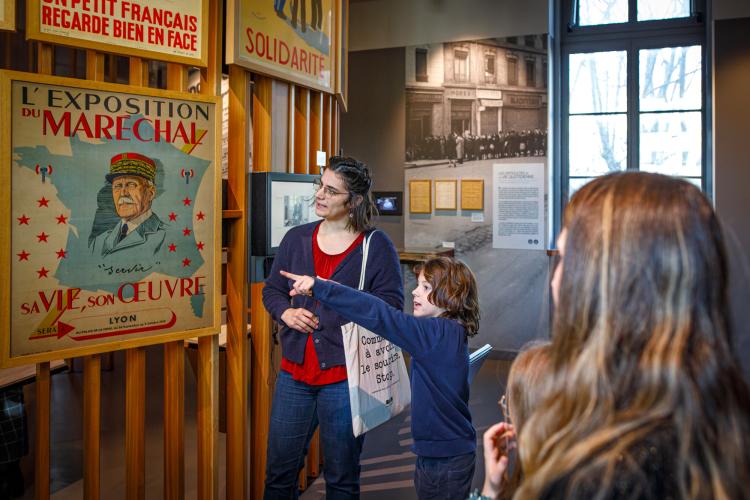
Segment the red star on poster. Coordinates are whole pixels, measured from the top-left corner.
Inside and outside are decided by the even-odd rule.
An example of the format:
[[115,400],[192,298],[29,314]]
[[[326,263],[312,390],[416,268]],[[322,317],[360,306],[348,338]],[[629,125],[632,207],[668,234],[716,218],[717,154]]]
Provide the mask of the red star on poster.
[[204,248],[204,243],[202,242],[198,242],[196,246],[197,246],[198,250],[203,250]]
[[205,215],[201,210],[196,216],[197,220],[204,220],[205,216]]
[[41,269],[36,271],[38,274],[38,278],[44,278],[48,277],[48,272],[49,272],[46,268],[42,267]]
[[186,227],[183,231],[183,235],[185,236],[189,236],[192,232],[189,228]]
[[48,207],[48,202],[50,201],[45,198],[43,196],[41,199],[37,200],[38,206],[39,207]]
[[177,215],[173,212],[172,211],[169,215],[169,220],[172,221],[176,221]]
[[19,261],[24,261],[24,260],[28,261],[28,257],[30,256],[30,253],[29,253],[24,250],[22,250],[22,252],[16,255],[19,257]]
[[38,242],[47,242],[48,235],[45,233],[43,232],[36,236],[38,238]]
[[58,260],[59,259],[66,258],[67,254],[67,253],[64,249],[60,249],[60,250],[56,252]]
[[182,200],[184,205],[186,206],[190,206],[192,200],[188,197],[187,197],[183,200]]
[[176,245],[172,243],[173,244],[170,244],[168,248],[169,248],[169,252],[175,252],[176,250]]
[[62,214],[56,217],[58,226],[60,224],[66,224],[67,220],[67,217],[66,217]]
[[29,225],[30,218],[24,214],[20,217],[16,219],[19,221],[19,225]]
[[189,266],[191,262],[190,259],[186,258],[182,260],[183,267],[187,267]]

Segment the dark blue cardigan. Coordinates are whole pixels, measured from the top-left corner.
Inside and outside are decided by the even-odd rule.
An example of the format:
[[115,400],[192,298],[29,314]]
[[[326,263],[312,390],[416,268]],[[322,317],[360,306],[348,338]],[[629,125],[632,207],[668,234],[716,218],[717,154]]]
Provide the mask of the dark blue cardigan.
[[416,318],[392,307],[376,298],[328,281],[317,279],[313,288],[313,297],[332,309],[338,311],[356,323],[389,340],[411,354],[411,386],[412,390],[411,419],[412,436],[414,441],[413,450],[417,455],[427,457],[448,457],[476,452],[476,436],[468,406],[469,394],[468,375],[469,359],[466,330],[455,320],[444,318]]
[[[315,276],[312,248],[312,235],[319,221],[292,228],[283,238],[263,290],[263,303],[273,319],[281,324],[280,336],[283,357],[298,364],[303,363],[307,335],[289,328],[281,320],[282,312],[291,307],[304,307],[319,316],[319,327],[313,334],[313,341],[321,369],[346,364],[340,326],[350,321],[309,297],[288,297],[292,282],[278,273],[282,270],[297,274]],[[398,309],[403,309],[403,287],[399,259],[393,243],[382,231],[376,231],[371,238],[364,290],[380,298]],[[354,288],[358,287],[362,260],[362,244],[346,256],[336,269],[330,279]]]

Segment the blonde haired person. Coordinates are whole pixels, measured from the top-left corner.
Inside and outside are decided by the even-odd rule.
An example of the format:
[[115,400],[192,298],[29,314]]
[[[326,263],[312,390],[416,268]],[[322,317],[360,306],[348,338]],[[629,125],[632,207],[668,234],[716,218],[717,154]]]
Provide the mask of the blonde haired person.
[[515,441],[516,433],[521,433],[531,414],[540,404],[545,394],[549,382],[551,366],[551,343],[547,341],[534,341],[523,347],[511,366],[505,392],[501,401],[501,405],[505,420],[490,427],[483,436],[485,478],[481,496],[475,495],[469,499],[490,498],[511,498],[522,478],[522,469],[517,457],[513,464],[506,457],[509,450],[516,447]]
[[552,345],[555,386],[541,408],[533,414],[521,433],[522,463],[525,477],[515,498],[641,498],[701,498],[734,499],[750,497],[750,395],[732,352],[727,293],[727,264],[720,225],[709,202],[696,187],[682,180],[656,174],[630,172],[610,174],[592,181],[576,192],[566,210],[558,245],[562,258],[551,282],[555,306]]

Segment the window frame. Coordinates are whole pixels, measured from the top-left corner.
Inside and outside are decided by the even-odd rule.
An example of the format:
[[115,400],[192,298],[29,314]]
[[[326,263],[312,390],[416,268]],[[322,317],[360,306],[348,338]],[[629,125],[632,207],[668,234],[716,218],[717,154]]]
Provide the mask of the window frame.
[[585,26],[577,26],[571,22],[575,0],[554,0],[551,7],[550,30],[551,36],[550,65],[553,84],[550,88],[552,123],[560,124],[556,130],[550,130],[551,140],[548,154],[553,159],[551,177],[553,199],[549,239],[552,247],[556,246],[555,239],[561,230],[562,214],[569,197],[570,166],[569,161],[569,58],[571,54],[613,51],[626,51],[627,68],[626,85],[627,104],[626,113],[627,129],[626,170],[637,170],[640,162],[640,81],[639,50],[697,45],[701,47],[701,143],[701,190],[713,200],[712,149],[711,71],[710,2],[691,0],[691,17],[662,20],[637,21],[637,0],[629,0],[629,21],[625,23]]
[[[470,71],[470,65],[469,61],[470,53],[469,49],[462,47],[453,47],[453,80],[457,83],[465,83],[469,82],[471,78]],[[463,74],[459,71],[459,66],[466,70]],[[463,61],[463,63],[458,63],[459,59]]]
[[[420,47],[415,49],[415,80],[418,82],[428,82],[429,77],[428,74],[428,49]],[[424,73],[419,72],[419,62],[420,57],[424,57]]]

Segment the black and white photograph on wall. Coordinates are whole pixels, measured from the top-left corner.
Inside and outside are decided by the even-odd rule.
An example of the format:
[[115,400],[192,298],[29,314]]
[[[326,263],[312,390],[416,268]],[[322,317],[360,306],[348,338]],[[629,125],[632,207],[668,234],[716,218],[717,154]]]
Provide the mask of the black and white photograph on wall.
[[[506,227],[493,219],[493,203],[477,203],[479,199],[498,202],[493,196],[495,166],[546,172],[548,120],[548,37],[546,33],[458,42],[447,42],[405,47],[405,139],[404,190],[407,198],[412,179],[429,180],[436,186],[451,180],[468,189],[456,189],[456,203],[434,205],[429,213],[407,212],[405,218],[404,241],[407,248],[454,248],[454,255],[476,272],[480,292],[482,315],[480,330],[487,333],[476,345],[493,340],[507,346],[520,347],[525,340],[544,330],[549,299],[531,291],[547,289],[549,268],[544,249],[548,242],[536,236],[525,250],[493,246],[493,227]],[[546,236],[546,216],[542,214],[537,232]],[[414,277],[407,274],[405,288],[410,289]],[[470,186],[480,187],[481,193],[471,191]]]
[[284,196],[284,227],[293,227],[310,222],[309,217],[309,212],[308,207],[311,203],[310,197],[300,196]]
[[453,166],[471,162],[511,158],[541,156],[546,155],[547,111],[547,35],[532,35],[465,42],[447,42],[406,48],[406,165],[417,165],[447,162]]

